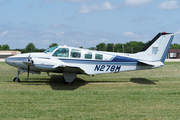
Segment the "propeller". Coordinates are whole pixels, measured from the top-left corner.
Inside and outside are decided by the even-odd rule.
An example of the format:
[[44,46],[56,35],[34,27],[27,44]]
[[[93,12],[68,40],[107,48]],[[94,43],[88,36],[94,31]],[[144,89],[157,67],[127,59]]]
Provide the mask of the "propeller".
[[[28,81],[29,76],[30,66],[32,65],[33,61],[32,62],[31,58],[29,53],[28,60],[28,64],[29,62],[28,67],[27,79]],[[31,44],[31,52],[33,52],[33,44]]]
[[30,66],[32,65],[33,61],[30,56],[30,53],[28,57],[28,62],[27,66],[28,66],[27,79],[28,81],[29,76]]
[[[29,64],[28,67],[27,79],[28,81],[29,76],[30,66]],[[29,53],[28,62],[32,61],[30,59],[30,55]]]
[[28,81],[29,75],[30,65],[29,67],[28,65],[28,70],[27,79]]
[[28,66],[27,73],[27,81],[29,77],[30,68],[31,64],[32,66],[34,62],[33,61],[31,55],[30,57],[30,52],[28,58],[24,61],[23,62],[24,64]]

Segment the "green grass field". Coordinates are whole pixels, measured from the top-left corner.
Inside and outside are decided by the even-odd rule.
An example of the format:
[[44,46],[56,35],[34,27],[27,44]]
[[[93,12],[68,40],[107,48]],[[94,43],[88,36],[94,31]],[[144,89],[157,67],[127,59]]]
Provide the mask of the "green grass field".
[[30,79],[26,81],[27,74],[23,72],[20,76],[21,82],[19,83],[12,82],[12,80],[17,74],[17,69],[8,65],[4,62],[0,62],[0,119],[7,119],[11,120],[16,119],[22,120],[27,119],[89,119],[136,119],[151,120],[158,119],[162,120],[167,119],[167,120],[172,119],[173,120],[180,119],[180,62],[166,62],[164,67],[156,69],[140,71],[123,72],[119,73],[97,75],[93,77],[82,75],[79,74],[72,85],[64,85],[62,81],[62,74],[57,74],[51,73],[51,78],[44,73],[40,75],[34,75],[30,74]]

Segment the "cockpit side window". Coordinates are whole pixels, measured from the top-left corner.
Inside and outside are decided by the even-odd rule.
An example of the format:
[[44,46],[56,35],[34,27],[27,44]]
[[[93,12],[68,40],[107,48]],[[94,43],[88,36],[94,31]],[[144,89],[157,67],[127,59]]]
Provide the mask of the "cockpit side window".
[[95,54],[95,59],[98,60],[102,60],[103,59],[103,55],[101,54]]
[[85,52],[85,56],[84,54],[85,59],[92,59],[92,53],[90,52]]
[[69,49],[67,48],[60,48],[54,52],[52,56],[61,57],[68,57],[69,55]]
[[72,49],[71,52],[71,57],[76,58],[80,58],[81,56],[81,51],[76,49]]
[[50,48],[45,51],[44,52],[44,53],[49,54],[50,54],[59,46],[55,46],[55,47]]

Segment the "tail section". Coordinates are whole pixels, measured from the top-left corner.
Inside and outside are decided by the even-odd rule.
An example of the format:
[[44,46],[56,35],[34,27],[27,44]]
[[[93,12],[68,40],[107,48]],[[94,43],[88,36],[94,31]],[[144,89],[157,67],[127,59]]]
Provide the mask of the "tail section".
[[141,52],[134,54],[133,57],[135,57],[139,59],[140,62],[145,61],[150,63],[155,62],[160,62],[164,63],[165,59],[167,55],[172,42],[174,37],[174,34],[170,33],[168,33],[162,32],[164,33],[160,33],[155,36],[141,51]]

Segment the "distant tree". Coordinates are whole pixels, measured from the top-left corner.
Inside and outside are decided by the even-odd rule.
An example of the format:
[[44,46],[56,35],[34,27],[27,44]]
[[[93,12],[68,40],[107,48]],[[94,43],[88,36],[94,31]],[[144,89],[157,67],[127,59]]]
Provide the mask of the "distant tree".
[[106,51],[106,44],[105,43],[101,43],[97,45],[96,46],[97,50],[102,51]]
[[122,53],[123,51],[123,46],[122,48],[123,44],[119,43],[117,44],[115,44],[114,47],[114,52],[118,52]]
[[36,51],[35,45],[32,43],[30,43],[26,46],[25,51],[27,52],[31,52]]
[[127,42],[124,47],[126,48],[124,48],[126,53],[131,53],[132,51],[131,51],[133,47],[133,54],[134,53],[140,52],[145,45],[145,43],[136,41],[129,41],[131,42]]
[[83,48],[83,46],[82,46],[78,48]]
[[37,49],[33,52],[43,52],[47,49],[41,48],[43,49]]
[[175,43],[171,45],[170,49],[180,49],[180,45],[176,43]]
[[107,46],[107,51],[112,52],[114,51],[114,43],[108,43]]
[[56,46],[58,46],[58,44],[56,43],[51,43],[53,44],[49,45],[49,48]]
[[96,47],[89,47],[91,48],[87,48],[90,50],[96,50]]
[[10,49],[9,45],[6,44],[4,45],[1,46],[0,44],[0,50],[10,50]]
[[15,49],[16,51],[20,51],[22,53],[27,53],[25,49]]
[[[122,53],[123,51],[123,46],[124,48],[124,53],[132,53],[130,52],[136,53],[141,51],[146,44],[148,44],[148,42],[146,43],[135,41],[129,41],[131,42],[126,42],[128,43],[124,44],[119,43],[114,45],[114,50],[115,52],[119,52]],[[133,52],[132,50],[133,48]]]

